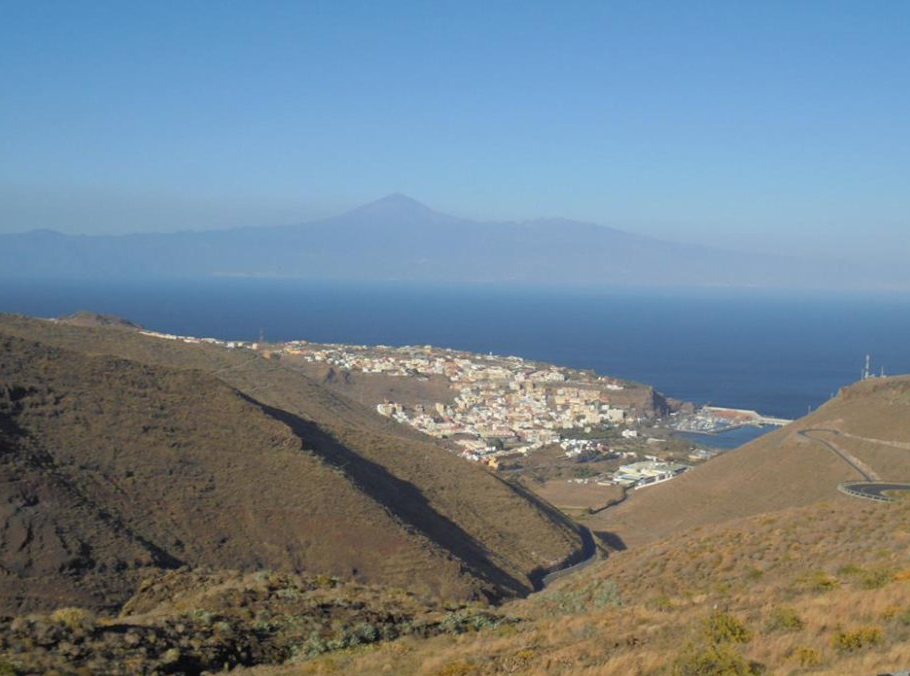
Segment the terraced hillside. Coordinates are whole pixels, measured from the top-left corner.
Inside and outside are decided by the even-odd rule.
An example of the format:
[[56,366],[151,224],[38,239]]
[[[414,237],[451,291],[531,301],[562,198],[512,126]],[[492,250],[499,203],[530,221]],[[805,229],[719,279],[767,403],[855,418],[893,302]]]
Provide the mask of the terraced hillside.
[[323,389],[300,374],[251,353],[149,338],[128,327],[86,327],[7,316],[0,318],[0,417],[2,428],[5,512],[0,543],[0,606],[7,611],[75,604],[98,608],[121,604],[145,569],[183,565],[328,573],[365,582],[395,584],[449,598],[497,598],[530,592],[545,571],[579,555],[582,543],[576,527],[554,510],[481,469],[455,457],[431,441]]

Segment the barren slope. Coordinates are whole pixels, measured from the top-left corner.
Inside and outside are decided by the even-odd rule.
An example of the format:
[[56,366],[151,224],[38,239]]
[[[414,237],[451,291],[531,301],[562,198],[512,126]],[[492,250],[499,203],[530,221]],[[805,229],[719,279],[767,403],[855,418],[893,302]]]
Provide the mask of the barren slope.
[[[15,432],[3,456],[10,481],[4,485],[4,503],[17,505],[6,515],[0,560],[11,575],[5,606],[62,605],[89,592],[92,605],[112,605],[124,599],[106,587],[124,590],[132,579],[120,580],[124,565],[208,565],[216,567],[303,569],[402,584],[411,579],[417,589],[461,596],[479,588],[484,583],[460,572],[461,565],[438,545],[412,530],[310,449],[288,424],[266,414],[260,406],[216,380],[199,373],[151,367],[108,357],[90,357],[4,336],[0,340],[0,387],[7,392],[1,416]],[[68,591],[48,600],[48,585]],[[27,465],[28,475],[16,471],[16,465]],[[97,590],[86,580],[98,578]]]
[[[560,564],[581,548],[576,528],[563,517],[480,468],[454,457],[429,440],[327,391],[300,374],[251,353],[149,338],[124,329],[78,327],[6,316],[0,319],[0,331],[38,338],[79,353],[54,352],[49,374],[34,372],[40,360],[34,357],[19,360],[33,382],[45,383],[56,377],[61,395],[71,395],[63,414],[42,412],[19,414],[18,426],[30,428],[60,462],[79,469],[73,475],[92,482],[90,493],[114,501],[128,522],[142,524],[143,533],[179,561],[245,568],[264,566],[329,572],[371,581],[405,584],[450,596],[519,594],[531,589],[543,570]],[[84,353],[117,354],[143,363],[88,357]],[[92,379],[63,371],[83,362]],[[15,354],[25,343],[7,338],[7,350]],[[124,377],[121,372],[141,372],[141,386]],[[73,449],[91,449],[88,463]],[[115,373],[118,390],[104,380]],[[170,364],[167,370],[150,364]]]
[[[863,476],[819,440],[834,444],[884,479],[894,481],[910,481],[910,376],[866,380],[843,389],[838,396],[808,416],[698,467],[679,478],[661,485],[633,491],[626,503],[599,514],[588,523],[594,530],[615,532],[629,546],[660,538],[686,528],[788,507],[807,505],[822,500],[837,502],[852,500],[837,491],[840,482],[862,480]],[[810,430],[835,430],[831,432],[812,432],[810,437],[800,433]]]

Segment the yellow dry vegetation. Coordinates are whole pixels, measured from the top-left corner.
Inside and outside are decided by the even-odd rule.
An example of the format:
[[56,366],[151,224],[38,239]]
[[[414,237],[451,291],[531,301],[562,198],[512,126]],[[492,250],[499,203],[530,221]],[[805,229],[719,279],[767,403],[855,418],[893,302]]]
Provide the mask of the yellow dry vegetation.
[[314,674],[415,674],[421,676],[477,676],[491,674],[553,675],[724,676],[734,674],[799,674],[830,675],[883,673],[910,665],[910,503],[884,504],[856,501],[812,506],[761,515],[726,525],[698,528],[632,551],[619,553],[524,600],[507,604],[501,609],[522,621],[466,634],[402,640],[327,656],[294,666],[251,669],[248,674],[275,676]]
[[839,395],[811,414],[729,453],[724,454],[655,490],[632,491],[625,503],[583,520],[592,530],[610,532],[630,546],[638,546],[696,526],[713,524],[784,508],[810,505],[822,500],[847,503],[853,499],[838,493],[837,486],[842,482],[862,480],[863,476],[821,442],[832,443],[850,454],[885,480],[893,482],[910,482],[910,375],[862,381],[843,389]]

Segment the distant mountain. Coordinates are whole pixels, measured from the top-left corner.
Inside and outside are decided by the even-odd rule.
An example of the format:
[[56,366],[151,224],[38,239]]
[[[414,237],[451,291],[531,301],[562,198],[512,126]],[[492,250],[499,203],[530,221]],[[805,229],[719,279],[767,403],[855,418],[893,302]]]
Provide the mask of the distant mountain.
[[833,288],[910,285],[910,274],[905,270],[868,269],[726,250],[649,238],[596,224],[560,219],[543,219],[524,222],[479,222],[441,214],[406,196],[394,194],[341,215],[301,225],[239,228],[227,230],[110,236],[70,236],[46,230],[0,236],[0,277],[68,277],[279,276],[320,279],[635,285],[640,286],[741,286]]

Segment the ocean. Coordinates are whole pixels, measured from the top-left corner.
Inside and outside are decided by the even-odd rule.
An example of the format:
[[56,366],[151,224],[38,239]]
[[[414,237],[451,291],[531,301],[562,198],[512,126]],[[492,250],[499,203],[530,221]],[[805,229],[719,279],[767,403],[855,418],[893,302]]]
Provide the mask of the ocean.
[[543,360],[651,384],[669,396],[699,403],[753,409],[768,415],[794,418],[823,403],[841,387],[859,379],[866,354],[871,354],[875,372],[910,373],[910,295],[760,292],[755,290],[602,290],[470,285],[371,284],[240,278],[121,282],[0,279],[0,311],[51,317],[83,310],[116,314],[158,331],[233,339],[257,340],[261,330],[268,340],[304,339],[319,342],[398,345],[425,344]]

